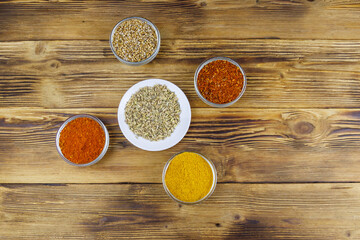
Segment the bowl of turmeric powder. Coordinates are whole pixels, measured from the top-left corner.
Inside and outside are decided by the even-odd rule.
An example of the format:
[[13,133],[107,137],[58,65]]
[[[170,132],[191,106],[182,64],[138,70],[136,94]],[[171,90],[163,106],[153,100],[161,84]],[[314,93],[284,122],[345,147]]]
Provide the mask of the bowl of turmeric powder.
[[102,159],[108,149],[109,143],[109,134],[105,126],[101,120],[91,115],[83,114],[76,115],[69,118],[62,124],[57,133],[56,138],[56,144],[57,150],[62,159],[66,162],[74,166],[81,166],[81,167],[93,165]]
[[214,107],[227,107],[235,103],[241,98],[245,91],[247,83],[245,72],[237,62],[227,57],[216,57],[209,59],[200,64],[195,73],[194,78],[194,82],[195,90],[200,99],[207,104]]
[[217,181],[217,174],[215,166],[211,161],[199,153],[191,152],[180,152],[171,157],[165,165],[162,176],[162,180],[165,191],[172,199],[181,204],[196,204],[201,202],[208,198],[214,192]]

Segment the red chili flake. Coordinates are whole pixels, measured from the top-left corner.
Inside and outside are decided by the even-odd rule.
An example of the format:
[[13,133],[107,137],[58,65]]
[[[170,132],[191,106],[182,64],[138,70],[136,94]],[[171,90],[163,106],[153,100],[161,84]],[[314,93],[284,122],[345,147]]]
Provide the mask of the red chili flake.
[[200,71],[198,75],[197,81],[197,85],[200,92],[203,97],[209,101],[218,104],[223,104],[228,103],[235,100],[239,95],[242,90],[243,86],[244,78],[240,69],[235,65],[228,61],[224,60],[217,60],[209,63],[204,66]]

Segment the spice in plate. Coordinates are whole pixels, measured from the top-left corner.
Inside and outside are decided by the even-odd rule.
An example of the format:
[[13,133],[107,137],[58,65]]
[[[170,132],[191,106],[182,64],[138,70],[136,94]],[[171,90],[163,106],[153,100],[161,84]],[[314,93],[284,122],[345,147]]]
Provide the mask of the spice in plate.
[[223,104],[231,102],[235,100],[239,95],[243,88],[244,78],[241,71],[237,66],[230,62],[225,60],[217,60],[209,63],[204,66],[200,71],[197,78],[197,86],[199,91],[204,98],[213,103],[219,104]]
[[132,132],[137,135],[151,141],[156,141],[164,139],[170,136],[179,122],[181,110],[176,94],[168,89],[166,85],[157,84],[153,86],[147,86],[140,89],[134,94],[130,98],[125,107],[125,120]]
[[85,164],[91,162],[97,158],[101,153],[105,145],[105,133],[103,129],[98,122],[90,118],[85,117],[81,117],[73,120],[66,125],[60,134],[59,143],[61,151],[65,158],[76,164]]
[[209,194],[213,185],[214,178],[212,169],[207,161],[203,157],[198,154],[191,152],[184,152],[175,156],[170,162],[165,174],[165,183],[167,188],[174,197],[184,202],[195,202],[202,199]]
[[129,62],[139,62],[144,60],[148,58],[155,52],[157,45],[157,37],[154,29],[146,22],[139,19],[132,18],[134,19],[124,20],[117,28],[114,34],[112,43],[115,51],[118,56],[123,59]]

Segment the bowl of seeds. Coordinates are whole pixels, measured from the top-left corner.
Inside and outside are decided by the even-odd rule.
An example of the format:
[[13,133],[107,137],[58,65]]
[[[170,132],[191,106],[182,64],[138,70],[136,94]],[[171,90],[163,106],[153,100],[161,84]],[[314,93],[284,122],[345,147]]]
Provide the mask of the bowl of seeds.
[[140,82],[134,85],[125,93],[120,102],[118,110],[118,120],[120,128],[127,140],[137,147],[149,151],[159,151],[167,149],[177,144],[185,135],[189,128],[191,120],[191,110],[189,102],[186,96],[179,87],[168,81],[160,79],[149,79]]
[[110,35],[110,46],[113,53],[118,60],[124,63],[129,65],[133,65],[137,66],[146,64],[150,62],[155,58],[159,51],[160,47],[160,33],[157,27],[153,23],[148,20],[144,18],[138,17],[130,17],[122,20],[116,24],[112,31]]

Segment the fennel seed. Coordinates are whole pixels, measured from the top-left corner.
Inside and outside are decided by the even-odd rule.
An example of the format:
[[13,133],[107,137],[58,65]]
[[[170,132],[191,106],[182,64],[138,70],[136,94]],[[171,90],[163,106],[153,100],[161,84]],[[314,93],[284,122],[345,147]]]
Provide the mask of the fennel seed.
[[152,87],[147,86],[140,89],[131,96],[125,107],[125,120],[132,132],[136,135],[151,141],[157,141],[165,139],[171,135],[180,121],[180,117],[181,109],[176,94],[168,89],[166,85],[157,84]]

